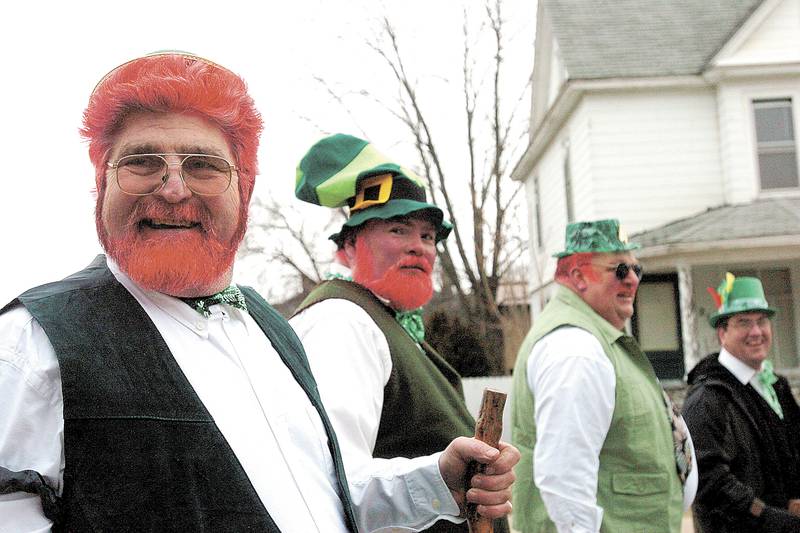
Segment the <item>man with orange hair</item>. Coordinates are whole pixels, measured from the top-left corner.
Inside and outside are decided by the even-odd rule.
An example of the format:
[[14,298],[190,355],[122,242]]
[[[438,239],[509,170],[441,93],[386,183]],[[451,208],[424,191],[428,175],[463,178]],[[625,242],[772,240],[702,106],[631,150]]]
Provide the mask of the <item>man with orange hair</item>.
[[[350,484],[345,474],[338,444],[301,345],[288,325],[254,290],[232,284],[234,253],[245,232],[248,206],[256,173],[256,157],[262,121],[240,77],[211,61],[184,52],[161,52],[127,62],[108,73],[94,89],[85,113],[83,130],[96,171],[98,236],[108,256],[99,255],[89,267],[63,280],[26,291],[0,312],[0,529],[16,531],[180,531],[357,532],[398,524],[413,528],[444,515],[459,515],[458,501],[474,501],[489,517],[507,513],[511,468],[518,457],[513,447],[499,451],[470,438],[452,441],[443,453],[413,461],[398,459],[375,465]],[[471,489],[464,491],[467,461],[492,462],[494,473],[473,478]]]
[[678,533],[684,508],[692,500],[697,484],[688,432],[660,386],[651,365],[634,338],[625,333],[625,324],[634,312],[634,300],[643,270],[631,252],[639,246],[628,242],[616,219],[571,223],[566,228],[566,249],[559,254],[555,279],[560,287],[534,323],[520,350],[515,368],[512,401],[512,441],[523,455],[516,469],[518,481],[514,489],[515,527],[524,533],[613,533],[619,532]]

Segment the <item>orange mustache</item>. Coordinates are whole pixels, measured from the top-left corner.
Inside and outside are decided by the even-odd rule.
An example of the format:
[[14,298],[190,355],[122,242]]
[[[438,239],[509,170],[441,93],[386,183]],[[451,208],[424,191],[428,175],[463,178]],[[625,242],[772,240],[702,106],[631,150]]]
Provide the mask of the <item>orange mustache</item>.
[[210,214],[204,209],[192,204],[183,204],[171,205],[158,202],[140,202],[135,205],[129,216],[125,227],[129,231],[136,231],[144,221],[168,221],[179,226],[184,225],[198,229],[214,236],[214,230]]
[[423,257],[404,257],[389,269],[397,271],[404,269],[410,269],[417,268],[421,270],[426,274],[430,275],[433,270],[433,266],[427,258]]

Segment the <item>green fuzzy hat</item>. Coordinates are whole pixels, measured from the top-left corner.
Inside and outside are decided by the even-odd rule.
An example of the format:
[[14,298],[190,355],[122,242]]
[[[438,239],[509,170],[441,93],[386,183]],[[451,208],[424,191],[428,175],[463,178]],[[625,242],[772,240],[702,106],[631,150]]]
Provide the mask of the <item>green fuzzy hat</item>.
[[565,237],[566,247],[564,251],[554,254],[553,257],[560,258],[579,253],[613,253],[629,251],[641,247],[637,244],[628,242],[627,234],[621,229],[618,219],[607,219],[594,221],[576,222],[568,224]]
[[[369,142],[346,134],[335,134],[321,140],[312,146],[301,160],[297,168],[295,191],[297,198],[306,202],[327,207],[349,206],[349,217],[342,227],[354,228],[371,219],[386,219],[423,211],[436,228],[436,242],[446,239],[452,228],[452,224],[445,220],[442,210],[433,204],[427,203],[423,180],[413,172],[393,162],[374,148]],[[341,246],[341,231],[329,237]]]
[[725,278],[715,290],[711,286],[707,288],[717,306],[717,312],[709,316],[709,322],[712,328],[716,328],[720,320],[738,313],[751,312],[762,312],[771,317],[775,314],[775,310],[769,307],[765,297],[761,281],[754,277],[741,277],[737,278],[728,271]]

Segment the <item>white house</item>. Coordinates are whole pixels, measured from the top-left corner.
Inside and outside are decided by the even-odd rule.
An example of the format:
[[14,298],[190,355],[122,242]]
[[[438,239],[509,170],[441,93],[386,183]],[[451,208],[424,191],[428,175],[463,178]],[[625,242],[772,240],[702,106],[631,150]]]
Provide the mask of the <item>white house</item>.
[[532,311],[533,319],[553,292],[554,253],[562,248],[567,221],[619,218],[633,240],[644,245],[638,254],[646,270],[631,327],[662,378],[680,378],[704,355],[717,349],[716,336],[706,321],[714,305],[705,287],[717,285],[727,270],[739,275],[756,275],[763,280],[769,302],[779,310],[774,323],[774,355],[778,368],[797,368],[800,339],[800,197],[797,127],[800,123],[800,0],[539,0],[531,120],[531,142],[512,175],[525,183],[530,214]]

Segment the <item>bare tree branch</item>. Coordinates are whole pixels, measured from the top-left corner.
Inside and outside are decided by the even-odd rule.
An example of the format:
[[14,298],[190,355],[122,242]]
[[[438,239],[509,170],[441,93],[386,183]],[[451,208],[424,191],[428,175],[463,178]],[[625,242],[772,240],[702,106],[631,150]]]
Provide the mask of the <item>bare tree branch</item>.
[[[521,112],[529,101],[530,76],[526,77],[523,89],[506,87],[513,74],[506,63],[509,30],[502,0],[484,0],[484,9],[477,11],[463,10],[461,63],[448,76],[461,77],[451,85],[443,70],[419,79],[415,77],[395,26],[389,16],[382,16],[375,25],[376,37],[365,42],[380,66],[371,75],[393,81],[393,91],[377,94],[366,86],[345,92],[322,77],[315,78],[332,102],[343,109],[365,138],[372,138],[358,124],[361,117],[354,102],[359,101],[377,105],[404,133],[403,137],[416,154],[416,167],[427,182],[432,202],[440,206],[455,226],[448,241],[439,247],[439,266],[443,292],[454,297],[464,318],[483,338],[489,354],[503,342],[503,327],[512,321],[508,315],[507,302],[498,302],[499,291],[505,283],[519,284],[520,265],[526,261],[527,246],[520,223],[521,184],[512,181],[510,175],[513,164],[527,147],[530,123]],[[318,279],[326,264],[313,244],[319,237],[306,230],[303,220],[273,205],[264,205],[262,231],[278,233],[288,241],[297,241],[291,246],[280,246],[273,256],[305,279]],[[449,117],[448,131],[458,130],[459,156],[452,153],[453,138],[435,137],[433,131],[441,132],[437,119],[445,105],[458,113],[458,121]],[[430,104],[428,88],[432,78],[438,83],[445,80],[455,97],[445,102]],[[499,359],[489,366],[500,369]],[[267,247],[254,244],[264,254]]]

